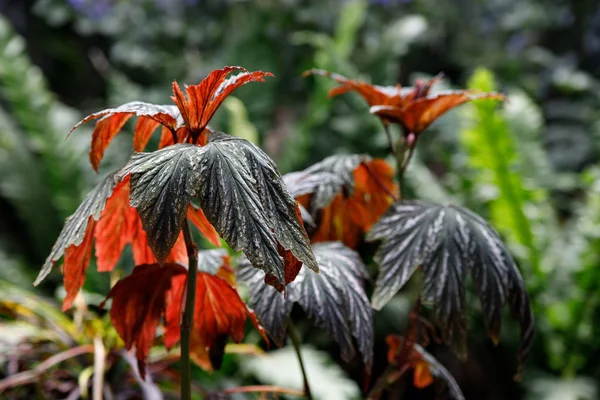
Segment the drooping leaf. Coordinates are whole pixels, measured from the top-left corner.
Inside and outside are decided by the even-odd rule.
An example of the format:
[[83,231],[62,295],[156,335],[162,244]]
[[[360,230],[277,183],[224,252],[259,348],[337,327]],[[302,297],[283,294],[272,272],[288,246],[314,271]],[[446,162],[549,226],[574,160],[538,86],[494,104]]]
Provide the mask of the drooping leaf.
[[249,291],[249,305],[255,312],[270,337],[280,346],[284,345],[288,318],[294,303],[298,303],[315,323],[326,330],[340,346],[343,360],[350,361],[355,355],[353,339],[357,342],[367,370],[371,369],[374,334],[373,321],[373,313],[363,288],[362,281],[368,276],[365,267],[357,253],[338,242],[316,243],[313,248],[321,273],[317,275],[303,269],[296,280],[287,287],[287,294],[285,298],[271,287],[261,284],[263,273],[249,267],[248,262],[241,262],[238,271],[238,280],[247,282]]
[[[245,332],[245,326],[246,318],[250,316],[252,321],[260,332],[264,336],[263,330],[239,296],[236,290],[230,283],[218,276],[205,272],[198,272],[197,278],[196,297],[190,347],[193,361],[207,371],[211,371],[215,366],[218,370],[219,358],[216,366],[210,356],[210,351],[217,347],[218,353],[222,358],[222,352],[228,335],[238,344],[243,339]],[[180,326],[182,299],[186,285],[186,275],[173,277],[173,285],[167,296],[167,307],[165,317],[165,346],[170,349],[180,340]]]
[[[127,120],[135,115],[160,123],[174,131],[182,122],[180,113],[176,106],[168,105],[158,105],[136,101],[134,101],[115,108],[107,109],[91,114],[75,125],[71,130],[71,132],[83,124],[93,120],[99,119],[92,135],[92,144],[90,154],[90,161],[94,169],[97,171],[105,150],[107,148],[114,137],[121,129]],[[142,143],[147,142],[148,130],[150,130],[150,126],[144,122],[136,126],[136,133],[134,136],[134,143],[137,149]]]
[[147,233],[148,243],[159,263],[163,263],[176,241],[186,217],[189,203],[195,193],[199,178],[199,164],[207,148],[191,145],[178,144],[152,153],[134,153],[129,162],[117,175],[117,179],[124,179],[130,175],[130,205],[136,209],[142,221],[143,230]]
[[296,291],[297,283],[294,282],[287,286],[286,290],[287,292],[285,297],[273,287],[264,283],[265,276],[264,272],[255,269],[247,259],[243,259],[238,265],[237,272],[237,280],[246,284],[248,289],[248,304],[250,308],[254,310],[269,336],[273,340],[277,346],[281,347],[285,346],[285,341],[288,323],[288,318],[291,312],[296,296]]
[[[369,372],[372,365],[372,357],[374,336],[373,313],[363,287],[362,280],[368,276],[365,266],[357,253],[338,242],[318,243],[312,246],[322,274],[304,273],[297,301],[318,326],[324,327],[340,345],[342,358],[347,361],[351,360],[355,353],[351,337],[356,339],[366,367]],[[323,299],[319,302],[313,299]]]
[[[273,76],[273,74],[260,71],[250,72],[239,66],[227,66],[222,69],[214,70],[199,84],[186,87],[186,96],[181,90],[177,82],[173,82],[173,91],[174,95],[171,98],[181,112],[183,118],[188,129],[193,143],[205,144],[207,139],[204,131],[217,109],[226,97],[237,88],[247,83],[256,81],[263,82],[265,77],[269,76]],[[243,72],[235,76],[227,78],[230,73],[237,70]]]
[[[138,364],[143,372],[143,364],[147,357],[156,335],[156,330],[165,311],[167,293],[173,286],[172,281],[180,276],[185,279],[186,269],[178,264],[166,264],[162,266],[158,264],[146,264],[135,267],[132,274],[118,281],[108,294],[106,300],[113,298],[110,312],[111,320],[117,331],[125,343],[125,348],[130,349],[135,345]],[[100,306],[104,306],[104,301]]]
[[290,196],[273,161],[259,148],[245,140],[222,134],[211,134],[209,143],[203,148],[207,150],[199,165],[200,170],[198,188],[195,197],[203,210],[208,220],[235,251],[243,250],[254,267],[262,269],[283,286],[295,278],[289,275],[286,280],[286,271],[296,266],[295,261],[286,264],[281,249],[290,251],[293,257],[314,271],[318,271],[318,266],[310,247],[307,235],[302,224],[296,201]]
[[38,285],[50,272],[55,262],[59,260],[63,255],[66,249],[73,245],[78,247],[83,242],[88,232],[87,228],[90,221],[97,221],[100,217],[108,199],[111,195],[114,187],[116,183],[114,173],[108,175],[93,189],[88,193],[80,205],[74,213],[66,219],[65,224],[59,236],[33,285]]
[[134,130],[133,147],[134,151],[140,152],[144,150],[149,140],[156,129],[161,125],[160,122],[148,117],[139,117]]
[[521,326],[521,346],[518,357],[520,365],[529,352],[533,337],[533,316],[520,273],[496,231],[477,215],[466,209],[454,206],[444,206],[418,201],[400,201],[395,203],[367,235],[367,241],[383,240],[375,256],[380,269],[372,299],[373,308],[380,310],[407,281],[418,268],[422,268],[424,281],[422,295],[424,301],[433,304],[433,309],[446,341],[459,345],[459,351],[464,352],[466,327],[465,314],[465,282],[468,273],[472,274],[477,294],[481,301],[489,336],[496,342],[499,334],[502,307],[507,303]]
[[369,228],[389,207],[397,193],[397,187],[393,182],[394,169],[384,161],[363,155],[346,155],[344,156],[331,156],[303,171],[288,174],[283,178],[289,189],[302,205],[307,208],[315,222],[316,228],[311,235],[312,242],[341,240],[350,247],[355,247]]
[[265,269],[281,286],[290,282],[290,273],[286,282],[286,271],[297,266],[296,261],[286,265],[284,261],[285,251],[290,250],[295,259],[313,270],[318,270],[295,200],[289,195],[273,162],[257,147],[242,139],[216,133],[210,135],[210,141],[204,146],[178,144],[152,153],[135,153],[128,164],[119,174],[119,180],[131,175],[131,204],[138,210],[151,247],[159,262],[163,261],[180,231],[191,199],[196,198],[207,219],[235,251],[243,250],[255,267]]
[[[126,245],[131,244],[135,265],[146,264],[152,264],[157,262],[148,245],[147,236],[143,229],[137,210],[129,205],[129,178],[126,178],[114,188],[112,196],[108,200],[94,231],[96,242],[96,254],[98,271],[103,272],[113,271]],[[168,262],[179,263],[187,265],[187,252],[181,232],[175,244],[166,260]]]
[[[464,396],[458,384],[450,373],[437,359],[418,344],[414,343],[410,349],[406,352],[407,356],[405,361],[408,365],[405,366],[413,369],[413,385],[418,388],[422,389],[430,385],[434,377],[444,382],[451,398],[457,400],[464,400]],[[404,338],[396,335],[389,335],[385,338],[388,345],[388,362],[392,363],[398,361],[396,358],[401,353],[400,349],[404,343]],[[405,365],[398,365],[399,369]]]
[[93,231],[96,223],[91,216],[88,220],[87,226],[83,241],[78,245],[73,244],[65,250],[64,263],[63,267],[64,283],[66,295],[63,301],[62,310],[65,311],[72,307],[74,301],[85,280],[85,274],[91,258],[93,239]]

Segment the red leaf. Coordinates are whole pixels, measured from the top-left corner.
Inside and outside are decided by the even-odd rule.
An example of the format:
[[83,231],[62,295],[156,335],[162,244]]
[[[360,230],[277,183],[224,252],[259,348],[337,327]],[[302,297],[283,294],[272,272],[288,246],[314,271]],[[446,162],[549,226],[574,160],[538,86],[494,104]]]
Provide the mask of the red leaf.
[[[195,310],[191,338],[191,350],[194,362],[206,370],[212,370],[213,366],[210,360],[209,349],[218,344],[219,340],[223,335],[231,336],[234,341],[239,343],[244,338],[246,317],[250,316],[252,321],[265,339],[264,332],[251,312],[240,298],[235,288],[223,279],[205,272],[198,272],[197,279]],[[167,294],[167,307],[165,317],[165,346],[170,349],[180,340],[180,323],[182,311],[182,300],[186,284],[187,276],[178,276],[173,278],[172,288]]]
[[96,241],[96,254],[98,271],[103,272],[108,272],[113,270],[117,263],[126,245],[131,242],[135,234],[134,229],[138,222],[139,218],[135,209],[129,206],[129,177],[115,187],[112,195],[108,200],[95,229],[94,234]]
[[384,123],[396,122],[404,127],[406,134],[411,133],[419,134],[444,113],[461,104],[479,98],[488,98],[504,100],[502,95],[495,93],[483,93],[475,96],[475,91],[468,90],[440,92],[430,96],[431,87],[442,78],[442,73],[427,81],[417,81],[414,87],[403,88],[399,85],[392,87],[379,86],[355,80],[351,80],[341,75],[322,70],[313,69],[305,72],[304,75],[316,74],[330,77],[342,85],[330,90],[330,97],[346,93],[350,91],[355,91],[364,98],[371,108],[371,113],[379,116]]
[[[143,229],[141,220],[138,215],[137,217],[134,229],[134,235],[131,242],[133,256],[135,265],[142,264],[155,263],[157,262],[156,258],[148,245],[146,232]],[[175,244],[166,260],[167,263],[177,263],[187,265],[188,261],[186,245],[183,237],[183,233],[180,233]]]
[[187,214],[188,218],[192,223],[212,245],[219,246],[221,245],[220,238],[214,227],[210,223],[206,218],[204,212],[199,208],[195,208],[191,204],[188,206],[188,210]]
[[155,264],[143,264],[135,267],[131,275],[118,281],[110,291],[106,299],[100,306],[103,307],[108,298],[113,298],[110,314],[111,320],[119,335],[123,340],[127,349],[136,348],[136,356],[140,363],[146,360],[156,335],[156,330],[165,311],[166,294],[172,286],[172,281],[177,278],[185,278],[186,268],[176,264],[166,264],[162,266]]
[[150,138],[156,129],[161,123],[149,117],[139,117],[134,130],[133,147],[134,151],[140,152],[144,150]]
[[455,91],[441,92],[430,96],[419,98],[402,107],[389,106],[385,105],[381,106],[375,106],[370,109],[372,113],[389,121],[398,123],[403,126],[406,132],[411,132],[418,134],[422,132],[439,117],[448,111],[460,105],[473,100],[485,98],[488,99],[505,100],[503,95],[496,93],[477,93],[471,90]]
[[[337,195],[327,207],[321,210],[317,230],[312,234],[311,239],[312,243],[328,241],[341,241],[351,248],[355,248],[368,230],[383,214],[393,202],[398,190],[397,185],[393,183],[394,170],[388,163],[380,159],[362,162],[354,171],[354,190],[351,196],[343,192]],[[303,206],[308,207],[310,202],[310,195],[303,195],[297,199]]]
[[89,157],[94,170],[98,171],[99,164],[103,156],[104,152],[116,134],[120,131],[123,126],[132,115],[127,113],[118,113],[120,114],[108,115],[98,121],[92,135],[92,142]]
[[[197,143],[202,145],[206,144],[206,134],[204,131],[208,123],[213,116],[219,106],[230,93],[237,88],[249,82],[258,81],[264,81],[265,77],[274,75],[260,71],[250,72],[241,67],[233,66],[228,66],[221,69],[212,71],[206,78],[197,85],[187,86],[185,95],[176,82],[173,82],[173,90],[174,96],[171,97],[179,109],[192,138],[192,143]],[[243,71],[239,75],[229,78],[226,77],[235,70]]]
[[[161,149],[168,146],[175,144],[172,131],[166,127],[162,127],[161,136],[158,148]],[[175,134],[177,138],[177,143],[183,143],[188,135],[188,131],[186,127],[182,127],[177,129]]]
[[[90,160],[94,169],[97,170],[105,150],[108,146],[113,138],[121,129],[127,120],[136,114],[144,120],[149,119],[159,123],[173,130],[177,128],[177,120],[178,114],[177,109],[173,106],[163,106],[140,102],[130,102],[115,108],[107,109],[91,114],[75,125],[71,130],[71,132],[83,124],[93,120],[99,119],[94,130],[92,137],[92,144],[90,154]],[[150,122],[138,122],[134,139],[134,146],[136,150],[144,147],[151,134],[150,129]],[[140,127],[139,135],[137,132]]]
[[93,232],[96,222],[90,216],[87,226],[84,238],[81,244],[77,245],[72,245],[66,249],[63,267],[63,280],[66,292],[63,302],[62,310],[65,311],[72,307],[74,301],[85,280],[85,274],[91,258],[93,239]]

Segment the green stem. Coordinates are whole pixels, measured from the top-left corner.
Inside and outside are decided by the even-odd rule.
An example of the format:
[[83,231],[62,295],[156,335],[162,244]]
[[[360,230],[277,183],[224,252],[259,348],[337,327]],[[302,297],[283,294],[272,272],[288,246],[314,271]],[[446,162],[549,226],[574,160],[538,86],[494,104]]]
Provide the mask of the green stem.
[[303,377],[304,385],[304,391],[305,397],[309,400],[313,399],[308,381],[307,375],[304,363],[302,357],[300,348],[301,344],[299,336],[294,324],[290,318],[288,326],[288,330],[289,336],[291,340],[296,353]]
[[190,342],[191,330],[193,322],[196,291],[196,284],[198,265],[197,249],[190,228],[189,224],[186,220],[182,228],[189,261],[186,290],[185,295],[185,307],[182,320],[180,325],[181,349],[181,400],[191,400],[191,374],[190,351]]
[[396,162],[396,172],[399,173],[399,172],[402,168],[402,164],[403,154],[401,155],[399,154],[393,139],[390,129],[390,124],[384,122],[383,125],[389,145]]

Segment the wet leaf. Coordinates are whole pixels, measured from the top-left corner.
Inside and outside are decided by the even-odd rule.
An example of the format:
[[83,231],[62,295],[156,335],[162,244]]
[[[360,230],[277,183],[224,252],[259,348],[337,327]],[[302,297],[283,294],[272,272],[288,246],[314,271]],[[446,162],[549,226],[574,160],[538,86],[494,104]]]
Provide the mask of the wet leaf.
[[[98,271],[103,272],[113,271],[126,245],[131,245],[135,265],[146,264],[152,264],[157,262],[147,243],[147,235],[143,229],[137,210],[129,205],[129,177],[115,187],[112,195],[108,200],[94,231]],[[181,232],[166,261],[179,263],[187,265],[187,251]]]
[[107,148],[114,137],[121,129],[127,120],[135,115],[146,119],[142,122],[137,124],[134,136],[134,144],[137,149],[148,141],[150,128],[148,120],[154,121],[174,130],[183,122],[177,107],[170,105],[158,105],[136,101],[114,108],[106,109],[92,114],[88,116],[74,126],[71,130],[71,132],[83,124],[93,120],[98,120],[92,136],[92,142],[90,154],[90,161],[94,169],[97,171],[105,150]]
[[346,155],[342,156],[331,156],[303,171],[286,174],[284,179],[290,191],[309,212],[316,226],[311,235],[311,242],[340,240],[350,247],[356,247],[366,231],[387,209],[397,194],[397,187],[393,182],[394,169],[383,160],[371,158],[365,155]]
[[211,134],[209,143],[204,147],[206,154],[199,163],[199,181],[195,198],[203,210],[208,220],[235,251],[243,250],[254,267],[262,269],[282,286],[294,279],[289,273],[286,280],[286,271],[295,268],[295,261],[287,257],[288,264],[284,261],[285,252],[280,250],[289,250],[293,257],[309,268],[318,271],[318,265],[312,253],[296,202],[289,194],[273,161],[259,148],[245,140],[222,134]]
[[[299,212],[296,201],[289,195],[274,164],[262,150],[242,139],[219,133],[212,134],[206,146],[178,144],[153,153],[135,153],[127,165],[119,174],[119,180],[131,175],[131,205],[137,209],[148,237],[149,244],[159,262],[163,262],[179,234],[191,199],[195,198],[202,209],[206,218],[235,251],[243,250],[255,267],[264,269],[281,288],[296,276],[289,272],[296,270],[298,260],[313,270],[318,270]],[[293,254],[293,259],[285,255],[288,250]]]
[[288,318],[294,303],[299,303],[314,323],[323,328],[340,344],[343,359],[349,361],[355,356],[354,338],[357,343],[367,370],[371,369],[374,336],[373,313],[363,288],[362,281],[368,276],[365,267],[357,253],[338,242],[316,243],[313,248],[321,273],[315,274],[303,268],[296,280],[287,287],[287,297],[284,298],[272,288],[260,284],[263,277],[261,272],[249,267],[247,262],[242,262],[238,270],[238,280],[247,282],[249,290],[249,306],[254,309],[265,330],[278,346],[284,346]]
[[72,246],[80,246],[86,237],[86,233],[89,233],[88,224],[92,221],[97,221],[100,217],[102,212],[105,207],[107,199],[111,196],[116,183],[114,173],[108,175],[93,189],[88,193],[80,205],[74,213],[66,219],[65,224],[59,236],[33,285],[38,285],[50,272],[55,262],[59,260],[64,254],[66,249]]
[[489,335],[496,342],[499,334],[502,308],[507,302],[521,326],[521,346],[518,357],[520,366],[529,352],[533,338],[533,316],[521,276],[513,260],[496,231],[481,218],[467,209],[454,206],[444,206],[418,201],[400,201],[395,203],[367,235],[367,241],[383,240],[375,256],[380,269],[372,299],[374,309],[381,309],[408,280],[418,267],[422,268],[424,281],[422,295],[425,302],[432,303],[435,315],[444,335],[445,341],[457,345],[460,353],[465,353],[466,327],[465,287],[467,274],[472,274],[477,294],[481,302]]
[[195,193],[199,178],[199,169],[198,164],[206,152],[206,148],[192,145],[177,144],[152,153],[134,153],[129,162],[118,174],[118,179],[124,179],[130,175],[130,205],[136,209],[142,221],[142,226],[147,235],[148,243],[159,263],[163,263],[180,234],[181,228],[186,219],[186,215],[190,201]]

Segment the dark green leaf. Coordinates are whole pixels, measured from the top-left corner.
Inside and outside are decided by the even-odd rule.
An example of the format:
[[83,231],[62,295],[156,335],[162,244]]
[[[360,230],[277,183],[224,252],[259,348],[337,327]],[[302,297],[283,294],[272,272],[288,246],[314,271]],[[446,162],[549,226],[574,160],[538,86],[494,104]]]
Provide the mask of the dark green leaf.
[[286,289],[286,298],[273,287],[264,283],[265,273],[254,268],[247,259],[243,259],[238,265],[237,272],[237,277],[238,281],[247,283],[249,293],[248,304],[250,308],[254,310],[259,319],[260,323],[277,346],[282,347],[285,345],[285,340],[288,322],[288,318],[294,303],[292,299],[296,297],[297,289],[296,291],[297,282],[292,282]]
[[302,171],[285,174],[283,178],[291,194],[296,197],[306,194],[312,194],[310,210],[313,215],[318,210],[328,206],[338,193],[343,189],[352,194],[354,186],[354,171],[361,163],[370,159],[368,156],[355,154],[353,155],[336,155],[328,157],[321,161]]
[[201,160],[205,155],[207,148],[186,144],[177,144],[155,152],[147,153],[134,153],[127,165],[119,172],[118,178],[122,180],[125,176],[130,175],[130,205],[136,208],[142,221],[143,228],[146,232],[148,243],[159,263],[163,263],[166,259],[176,241],[186,217],[187,208],[198,187]]
[[35,286],[40,283],[50,272],[54,263],[63,256],[65,249],[72,245],[80,245],[84,239],[90,217],[95,221],[99,219],[108,199],[111,195],[116,184],[115,173],[111,173],[104,178],[101,182],[88,193],[80,205],[74,213],[66,219],[65,224],[59,236],[34,283]]
[[481,301],[489,335],[496,341],[499,335],[502,307],[508,302],[511,310],[521,325],[521,347],[518,360],[522,361],[529,351],[533,337],[533,317],[528,298],[519,271],[496,231],[481,218],[467,209],[453,206],[443,206],[417,201],[400,201],[395,203],[367,235],[367,241],[383,240],[375,256],[380,268],[372,300],[373,307],[380,310],[408,280],[417,268],[421,266],[424,278],[423,301],[432,303],[436,317],[442,329],[446,341],[458,343],[463,351],[465,347],[465,280],[468,273],[472,273],[476,292]]
[[210,134],[209,143],[204,147],[206,154],[202,157],[199,167],[200,171],[196,197],[208,220],[235,251],[243,250],[254,267],[262,269],[268,274],[272,274],[281,284],[285,284],[284,271],[284,261],[278,250],[278,244],[289,251],[307,267],[318,272],[318,265],[312,252],[308,238],[298,214],[297,203],[289,194],[273,161],[260,149],[248,141],[220,133]]
[[287,327],[287,319],[294,303],[299,303],[314,323],[325,329],[341,347],[342,358],[347,361],[351,360],[355,354],[353,336],[356,341],[366,367],[370,370],[372,363],[373,342],[374,338],[373,313],[363,287],[362,280],[368,276],[365,266],[357,253],[338,242],[326,242],[315,244],[313,248],[321,273],[316,275],[303,269],[295,281],[288,286],[287,299],[267,285],[261,285],[262,273],[242,265],[238,273],[238,280],[247,282],[249,287],[249,304],[255,311],[266,331],[279,346],[283,345]]
[[140,215],[144,229],[148,235],[149,244],[159,262],[164,262],[176,240],[186,216],[187,207],[192,197],[197,200],[207,219],[235,251],[243,250],[253,265],[274,276],[280,284],[286,285],[284,260],[279,252],[278,245],[287,250],[308,267],[318,272],[318,265],[311,250],[309,241],[297,211],[296,201],[289,195],[274,164],[265,153],[245,140],[219,133],[210,135],[209,143],[205,146],[179,144],[151,153],[135,153],[128,164],[119,174],[119,180],[131,174],[130,202]]

